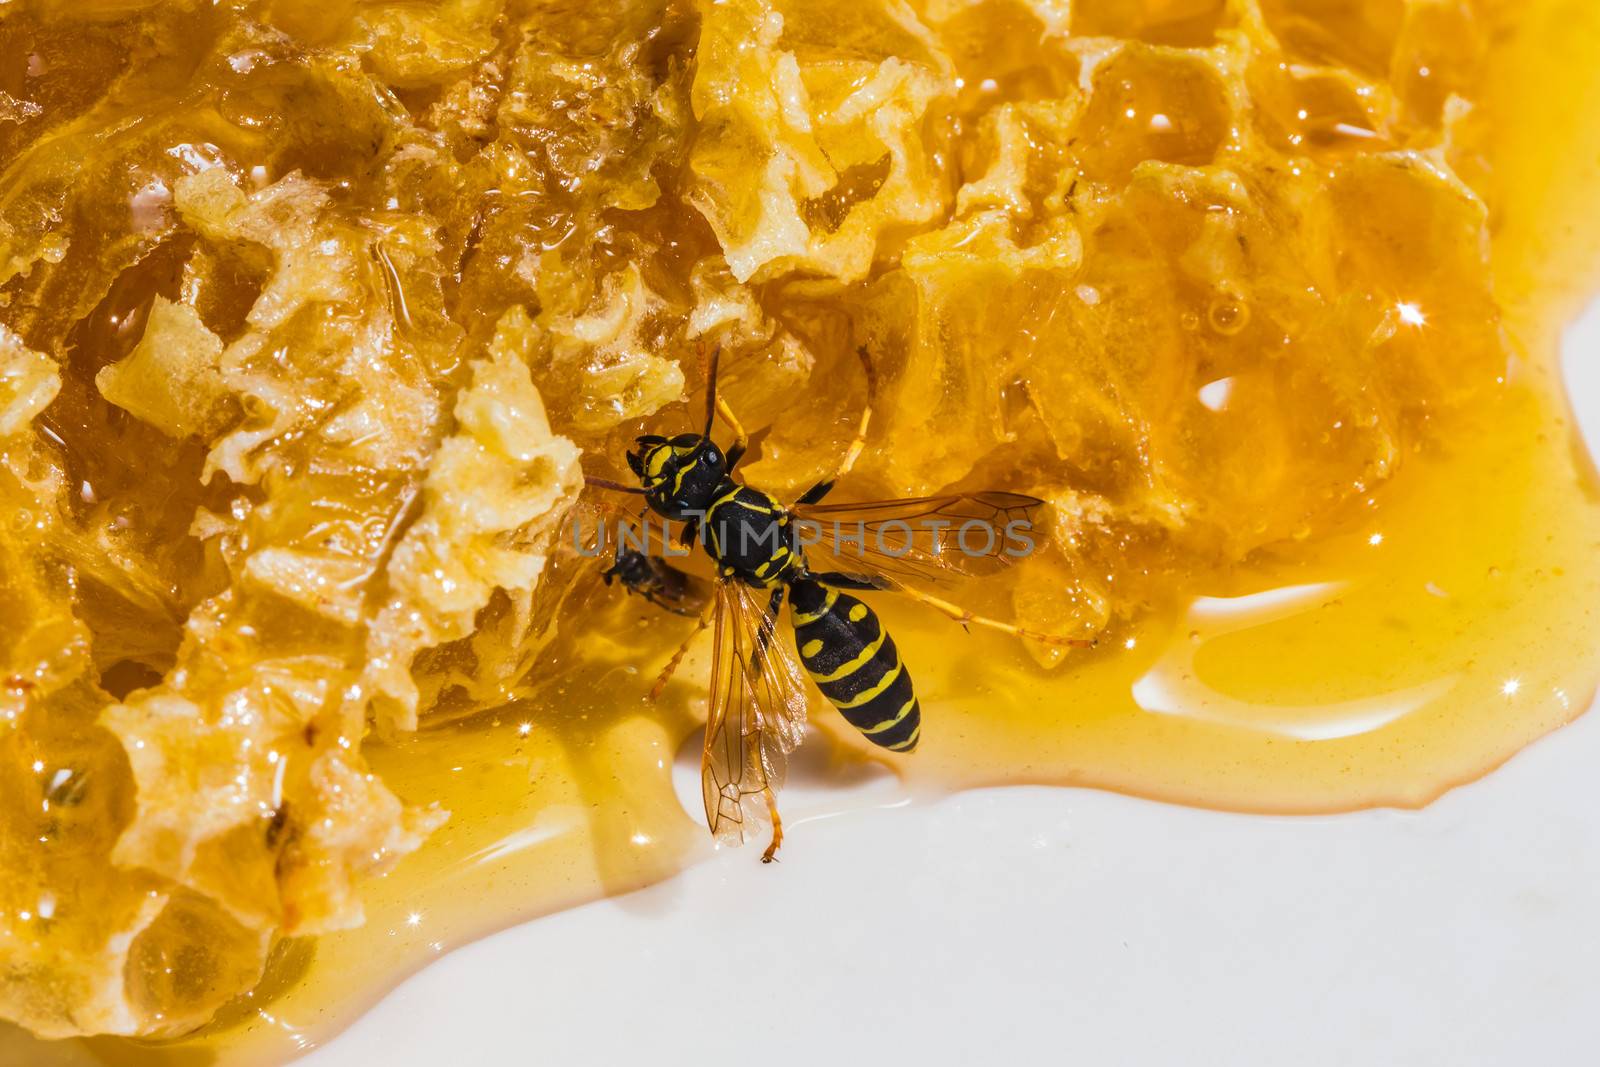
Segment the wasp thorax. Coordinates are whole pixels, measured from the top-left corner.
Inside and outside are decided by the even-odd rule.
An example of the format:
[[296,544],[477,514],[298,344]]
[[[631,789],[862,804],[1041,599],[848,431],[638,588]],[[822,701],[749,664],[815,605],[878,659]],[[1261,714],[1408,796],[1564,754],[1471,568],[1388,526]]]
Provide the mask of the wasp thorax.
[[646,491],[646,500],[654,511],[670,519],[681,520],[700,516],[709,507],[726,475],[726,461],[722,452],[709,437],[684,433],[669,439],[652,435],[637,438],[637,449],[627,455],[628,464]]

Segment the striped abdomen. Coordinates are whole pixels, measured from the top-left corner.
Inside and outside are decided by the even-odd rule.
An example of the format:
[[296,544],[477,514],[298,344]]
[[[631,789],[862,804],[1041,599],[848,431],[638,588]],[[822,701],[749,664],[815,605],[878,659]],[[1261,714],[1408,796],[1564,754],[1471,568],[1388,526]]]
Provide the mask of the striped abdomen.
[[920,737],[920,711],[910,677],[899,658],[896,647],[874,612],[860,600],[807,579],[790,584],[790,604],[796,644],[804,665],[817,686],[845,718],[873,743],[895,751],[912,751]]

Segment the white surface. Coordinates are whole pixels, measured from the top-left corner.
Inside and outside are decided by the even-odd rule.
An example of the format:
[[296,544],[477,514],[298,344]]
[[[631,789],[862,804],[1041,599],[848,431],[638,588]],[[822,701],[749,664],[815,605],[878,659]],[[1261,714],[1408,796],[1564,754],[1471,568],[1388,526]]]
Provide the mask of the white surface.
[[1574,1064],[1591,1062],[1600,1037],[1597,909],[1600,716],[1534,747],[1488,782],[1455,792],[1422,814],[1378,812],[1327,818],[1266,818],[1212,814],[1100,794],[1048,789],[981,790],[921,809],[867,812],[803,826],[781,867],[764,868],[746,855],[724,855],[652,890],[539,920],[456,952],[406,983],[305,1067],[382,1063],[759,1064],[1042,1062],[1145,1065]]
[[[659,887],[532,922],[451,954],[405,983],[340,1038],[302,1061],[305,1067],[413,1064],[763,1064],[1037,1062],[1148,1065],[1471,1065],[1596,1063],[1600,1051],[1600,715],[1592,714],[1525,751],[1491,776],[1415,813],[1378,811],[1328,817],[1267,818],[1196,811],[1073,789],[979,790],[932,804],[883,808],[898,795],[892,781],[868,781],[847,797],[787,796],[792,832],[779,865],[763,868],[749,851],[724,854]],[[1593,444],[1600,441],[1600,306],[1569,338],[1568,380]],[[804,820],[805,810],[857,809],[835,818]]]

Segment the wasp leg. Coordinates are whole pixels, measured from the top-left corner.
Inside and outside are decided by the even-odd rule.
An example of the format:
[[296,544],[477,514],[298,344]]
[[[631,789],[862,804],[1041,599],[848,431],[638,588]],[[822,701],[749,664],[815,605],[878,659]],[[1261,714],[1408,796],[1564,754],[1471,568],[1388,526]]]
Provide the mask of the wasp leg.
[[852,468],[863,449],[871,416],[871,408],[869,404],[863,411],[856,435],[847,449],[839,465],[831,475],[807,489],[794,503],[801,505],[807,505],[819,502],[831,491],[837,481],[844,477]]
[[785,593],[785,586],[780,584],[775,588],[766,611],[761,622],[757,637],[756,653],[752,658],[752,677],[759,677],[766,651],[770,646]]
[[734,433],[736,438],[733,444],[725,450],[726,470],[730,474],[748,450],[748,436],[742,425],[733,413],[731,408],[723,398],[719,396],[716,401],[716,410],[718,415]]
[[892,588],[886,581],[868,576],[852,575],[841,572],[813,572],[806,576],[823,585],[841,589],[854,590],[883,590]]
[[692,609],[670,604],[653,592],[649,591],[641,591],[640,594],[649,602],[663,611],[685,618],[698,618],[699,613]]
[[777,806],[774,791],[769,787],[765,787],[763,791],[767,804],[772,826],[772,837],[768,846],[764,851],[761,858],[762,863],[771,863],[775,859],[776,853],[781,846],[783,839],[782,821]]
[[892,591],[931,607],[963,625],[972,624],[982,626],[1015,636],[1028,638],[1048,644],[1080,648],[1096,647],[1097,642],[1093,640],[1067,637],[1030,629],[989,617],[975,614],[950,602],[920,591],[897,585]]
[[720,417],[735,434],[736,440],[725,452],[725,471],[731,473],[748,449],[748,435],[726,401],[717,390],[718,369],[720,360],[720,348],[713,350],[708,357],[702,345],[701,354],[707,379],[708,399],[708,411],[704,436],[709,437],[714,418]]
[[659,674],[648,695],[648,699],[653,702],[658,699],[677,669],[698,635],[709,626],[719,601],[713,597],[705,609],[699,616],[698,623],[677,649]]
[[864,447],[871,418],[876,389],[876,378],[868,355],[864,346],[858,347],[857,352],[866,374],[867,382],[867,398],[855,436],[845,452],[838,467],[831,475],[812,486],[796,500],[796,504],[813,504],[822,500],[831,490],[837,481],[843,478],[853,467]]

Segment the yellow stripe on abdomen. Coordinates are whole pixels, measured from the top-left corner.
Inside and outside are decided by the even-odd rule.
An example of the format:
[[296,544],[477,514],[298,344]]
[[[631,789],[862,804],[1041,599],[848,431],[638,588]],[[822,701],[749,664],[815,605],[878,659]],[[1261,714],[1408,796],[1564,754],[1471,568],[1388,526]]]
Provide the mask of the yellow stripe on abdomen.
[[810,671],[812,678],[821,686],[831,682],[842,681],[849,678],[868,664],[880,651],[887,639],[887,635],[880,631],[876,638],[859,650],[851,658],[834,669],[824,673]]
[[[901,662],[893,640],[867,605],[850,595],[829,588],[821,604],[808,611],[792,608],[796,644],[809,675],[842,716],[876,745],[897,751],[910,751],[920,736],[920,709],[908,671]],[[818,588],[807,589],[808,606],[816,602]]]

